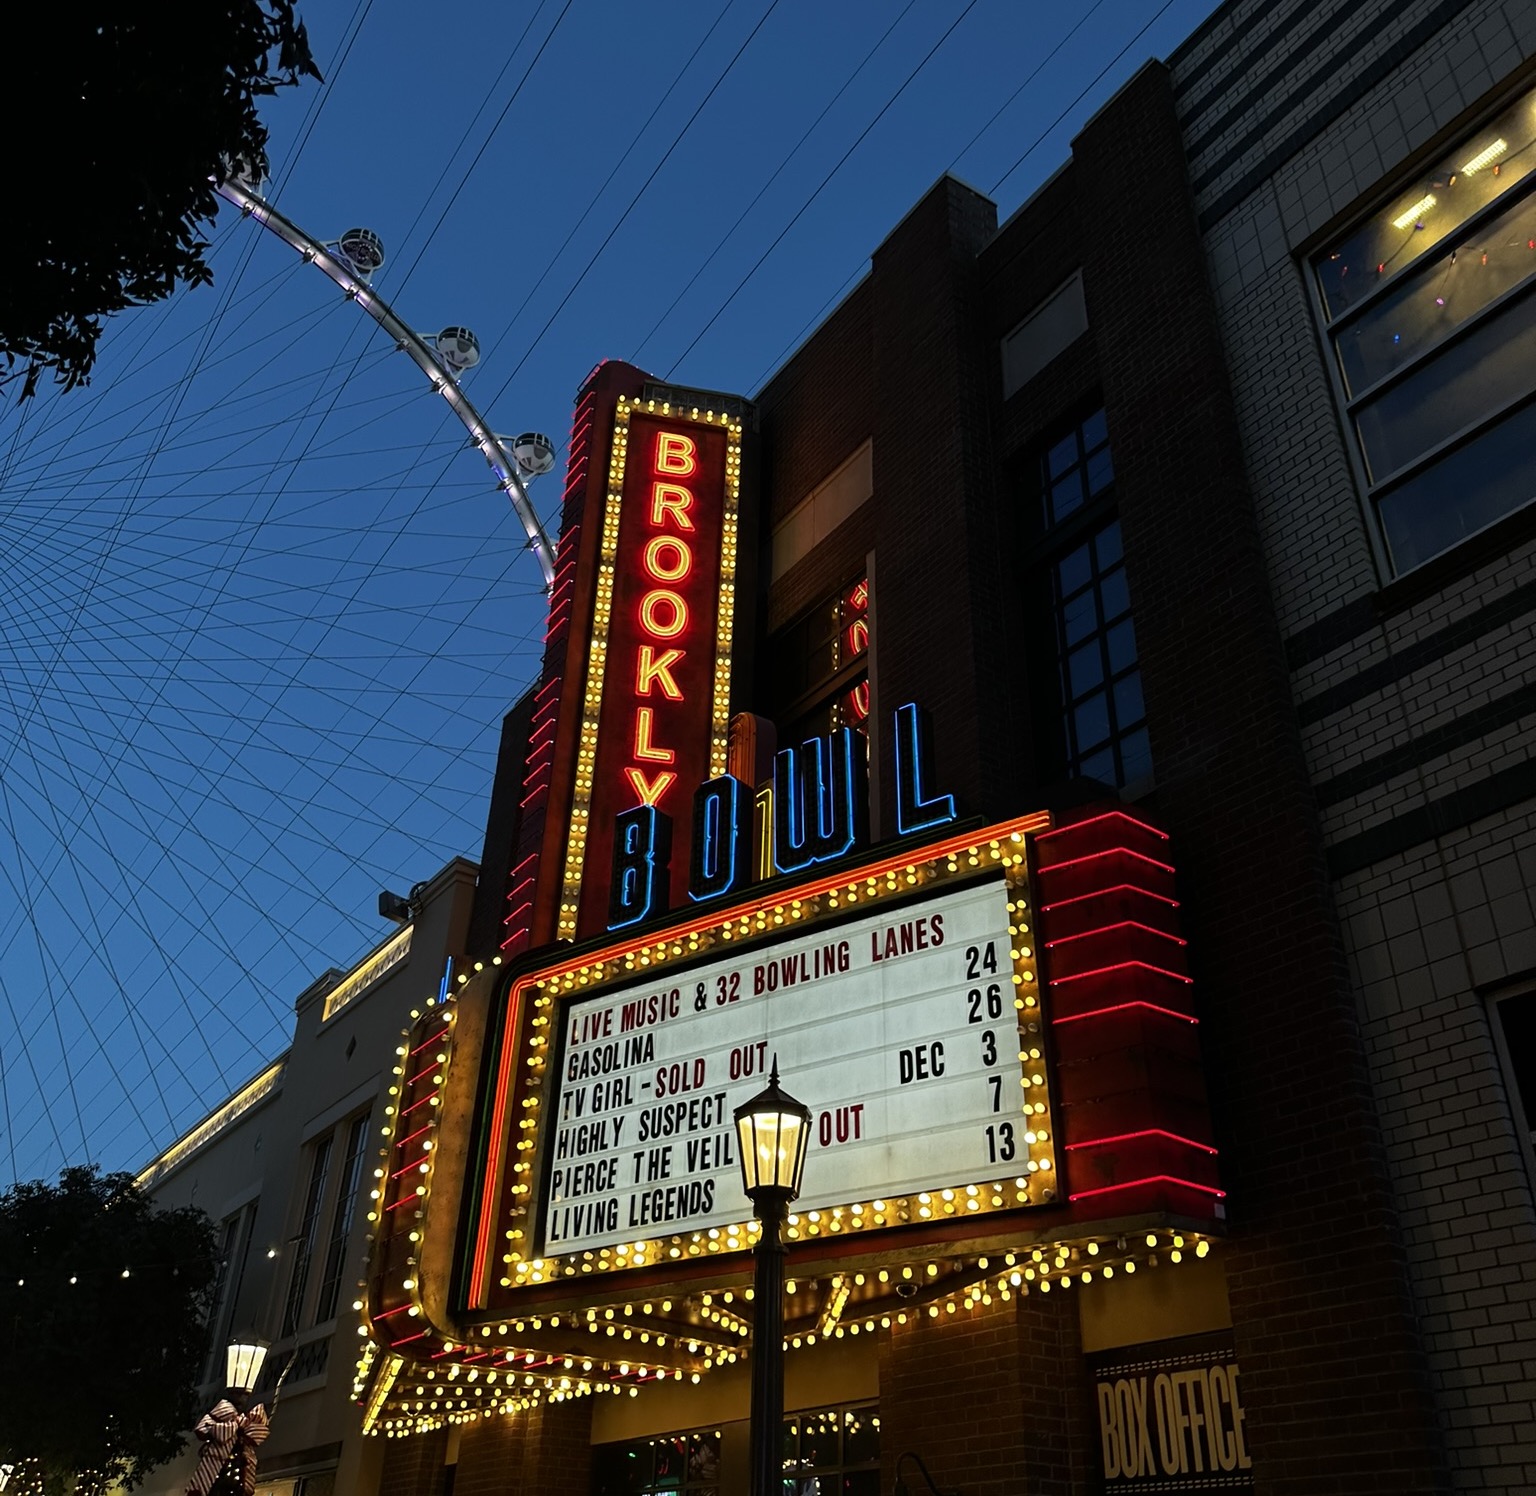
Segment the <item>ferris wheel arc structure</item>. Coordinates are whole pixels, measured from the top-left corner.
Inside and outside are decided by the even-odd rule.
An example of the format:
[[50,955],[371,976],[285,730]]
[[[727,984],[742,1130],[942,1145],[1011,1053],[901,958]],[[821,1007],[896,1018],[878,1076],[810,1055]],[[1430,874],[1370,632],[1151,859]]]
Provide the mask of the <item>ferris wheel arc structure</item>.
[[553,466],[554,452],[548,438],[532,432],[510,439],[498,436],[460,386],[459,375],[478,360],[478,344],[466,329],[451,327],[434,339],[418,334],[371,285],[371,274],[384,262],[381,242],[369,230],[350,230],[336,244],[318,240],[269,203],[250,179],[237,173],[215,187],[220,196],[297,251],[305,261],[316,266],[371,317],[420,368],[434,389],[448,404],[492,469],[498,487],[506,493],[527,536],[527,543],[540,568],[546,593],[552,588],[555,575],[554,548],[528,496],[528,484]]

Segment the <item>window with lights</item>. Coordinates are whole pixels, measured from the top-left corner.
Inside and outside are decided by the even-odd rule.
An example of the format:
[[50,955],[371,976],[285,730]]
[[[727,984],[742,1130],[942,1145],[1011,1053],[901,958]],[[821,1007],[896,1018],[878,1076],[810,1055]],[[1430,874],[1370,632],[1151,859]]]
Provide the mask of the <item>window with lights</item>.
[[[729,1470],[744,1466],[750,1435],[749,1425],[743,1422],[719,1428],[661,1434],[650,1438],[596,1446],[593,1452],[592,1496],[716,1496],[730,1487]],[[782,1426],[783,1496],[880,1496],[881,1422],[877,1403],[861,1403],[807,1410],[785,1415]]]
[[678,1496],[717,1496],[719,1488],[722,1430],[714,1429],[661,1435],[650,1439],[598,1446],[594,1449],[592,1488],[595,1496],[649,1496],[653,1493],[674,1493]]
[[794,1414],[785,1419],[783,1436],[784,1496],[879,1496],[880,1418],[876,1404],[827,1408]]
[[1392,571],[1405,573],[1536,498],[1536,172],[1536,93],[1527,93],[1404,185],[1392,201],[1312,260],[1312,290],[1330,354],[1330,372],[1371,516]]

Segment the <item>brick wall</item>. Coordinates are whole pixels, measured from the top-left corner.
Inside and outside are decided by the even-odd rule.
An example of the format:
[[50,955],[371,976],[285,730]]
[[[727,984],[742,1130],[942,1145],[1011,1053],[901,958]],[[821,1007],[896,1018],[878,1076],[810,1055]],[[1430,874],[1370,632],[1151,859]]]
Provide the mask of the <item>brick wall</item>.
[[[1076,1304],[1068,1295],[1035,1295],[966,1314],[927,1319],[882,1334],[880,1348],[882,1490],[893,1488],[899,1455],[909,1450],[921,1457],[941,1490],[962,1490],[966,1496],[1045,1496],[1085,1490],[1092,1467],[1091,1412],[1079,1351]],[[901,1472],[910,1490],[926,1489],[910,1463]]]
[[447,1434],[444,1429],[432,1433],[403,1439],[390,1439],[385,1442],[378,1496],[434,1496],[441,1488]]
[[[996,391],[996,348],[983,337],[983,301],[976,254],[995,229],[994,205],[954,179],[944,178],[917,204],[872,257],[873,361],[877,424],[874,443],[877,578],[876,595],[881,702],[886,709],[914,699],[931,711],[935,724],[936,779],[969,811],[1008,809],[1020,768],[1021,714],[1017,684],[1000,626],[1015,578],[1001,551],[989,413]],[[883,823],[893,825],[892,787],[884,784]]]
[[757,402],[762,417],[763,536],[861,445],[874,430],[873,387],[869,376],[872,300],[868,281],[857,287],[812,336],[802,350],[764,387]]
[[509,1496],[513,1493],[536,1493],[540,1496],[589,1496],[591,1403],[586,1398],[567,1403],[544,1404],[519,1413],[482,1420],[464,1427],[453,1496]]

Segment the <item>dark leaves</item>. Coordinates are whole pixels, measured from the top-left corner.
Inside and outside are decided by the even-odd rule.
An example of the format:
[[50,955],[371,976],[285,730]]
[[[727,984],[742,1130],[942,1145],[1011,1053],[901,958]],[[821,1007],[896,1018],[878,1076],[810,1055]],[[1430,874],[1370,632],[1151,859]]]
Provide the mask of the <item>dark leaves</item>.
[[156,1212],[127,1174],[102,1175],[93,1168],[69,1168],[54,1185],[32,1180],[0,1194],[0,1322],[11,1332],[13,1353],[0,1357],[0,1463],[38,1460],[49,1490],[66,1490],[73,1473],[104,1469],[129,1485],[179,1450],[197,1413],[195,1384],[205,1350],[203,1320],[217,1262],[214,1232],[205,1214],[192,1208]]
[[291,0],[82,0],[75,4],[38,6],[28,13],[27,62],[10,70],[12,116],[34,122],[23,146],[9,154],[7,228],[0,241],[0,388],[21,378],[21,397],[31,394],[45,369],[68,388],[88,379],[103,317],[168,296],[179,285],[208,284],[205,230],[218,208],[210,184],[230,159],[262,160],[267,138],[255,105],[261,95],[319,74]]

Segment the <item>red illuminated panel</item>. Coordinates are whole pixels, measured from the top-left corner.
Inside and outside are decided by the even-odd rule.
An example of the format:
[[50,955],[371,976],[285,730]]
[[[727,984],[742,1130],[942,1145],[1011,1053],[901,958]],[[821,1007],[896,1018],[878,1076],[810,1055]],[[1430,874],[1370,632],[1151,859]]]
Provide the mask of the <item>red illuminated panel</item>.
[[1056,1066],[1059,1136],[1064,1146],[1070,1200],[1123,1209],[1168,1209],[1213,1216],[1221,1199],[1198,1044],[1198,1023],[1165,832],[1126,811],[1094,811],[1035,838],[1039,931],[1046,968]]
[[[594,619],[593,673],[601,669],[600,695],[583,736],[582,750],[590,752],[590,799],[576,881],[569,859],[567,871],[577,908],[574,934],[580,939],[606,928],[614,817],[639,804],[651,804],[672,818],[672,906],[685,906],[693,790],[714,773],[711,747],[724,730],[717,720],[717,653],[728,658],[729,640],[721,614],[723,542],[732,523],[731,437],[724,424],[635,408],[615,431],[614,469],[623,465],[610,605]],[[578,804],[585,766],[578,773]]]

